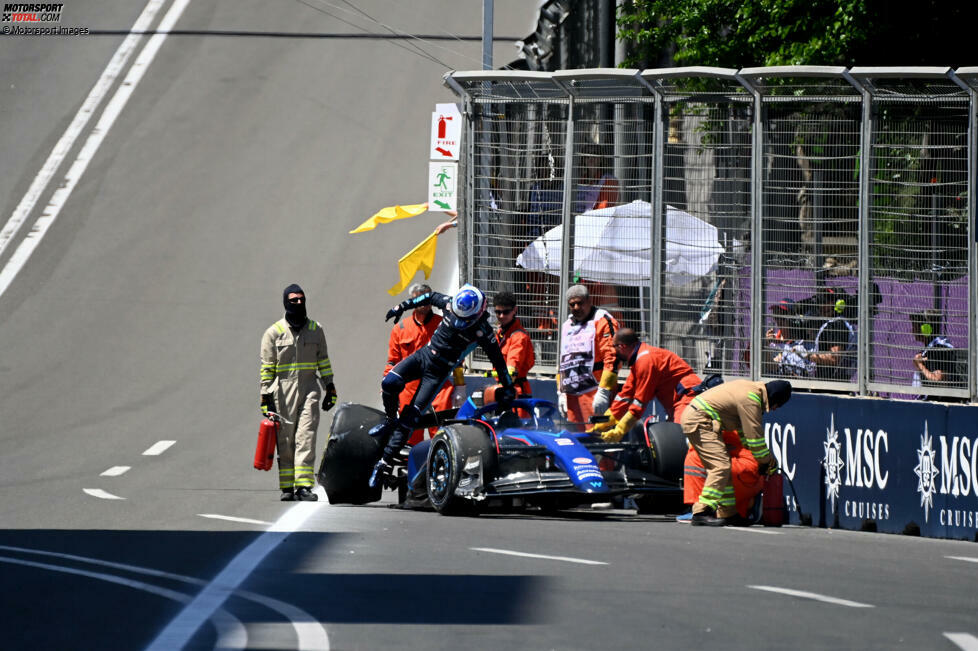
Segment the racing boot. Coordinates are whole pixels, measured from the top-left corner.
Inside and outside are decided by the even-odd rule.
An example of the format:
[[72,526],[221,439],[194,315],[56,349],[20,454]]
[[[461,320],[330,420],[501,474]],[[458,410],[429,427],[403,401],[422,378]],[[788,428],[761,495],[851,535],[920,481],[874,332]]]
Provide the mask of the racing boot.
[[399,419],[388,417],[385,421],[375,426],[368,431],[368,434],[372,437],[378,440],[380,447],[386,446],[388,441],[393,433],[397,428]]
[[381,458],[375,465],[368,481],[368,485],[373,489],[386,483],[391,476],[393,471],[393,466],[385,458]]
[[295,499],[299,501],[318,501],[318,495],[312,492],[308,487],[303,486],[295,489]]

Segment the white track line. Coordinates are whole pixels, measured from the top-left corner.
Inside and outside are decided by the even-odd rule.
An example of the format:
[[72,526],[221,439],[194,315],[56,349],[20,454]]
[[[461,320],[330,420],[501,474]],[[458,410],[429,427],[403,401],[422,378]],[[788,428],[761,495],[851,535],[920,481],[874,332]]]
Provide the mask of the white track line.
[[838,605],[856,608],[872,608],[876,606],[870,604],[866,604],[814,593],[771,586],[755,585],[747,585],[748,588],[776,593]]
[[952,556],[945,556],[945,558],[956,560],[966,561],[967,562],[978,563],[978,558],[974,557]]
[[218,514],[197,514],[198,516],[206,518],[222,520],[241,523],[263,525],[268,526],[272,524],[270,522],[259,520],[240,517],[220,515]]
[[[139,32],[147,30],[165,0],[150,0],[134,24],[129,35],[123,40],[64,133],[58,141],[40,170],[33,180],[28,190],[0,232],[0,255],[6,249],[35,206],[37,202],[100,103],[112,86],[141,39]],[[1,295],[7,286],[1,286]]]
[[568,557],[544,555],[507,550],[477,547],[472,547],[471,550],[476,551],[529,558],[551,560],[590,565],[609,565],[605,562]]
[[[258,603],[281,614],[290,621],[298,636],[298,651],[321,651],[329,649],[329,638],[321,624],[310,614],[292,605],[269,597],[244,590],[236,590],[233,594],[238,597]],[[133,565],[112,562],[83,556],[1,545],[0,550],[60,558],[123,570],[128,572],[173,580],[195,585],[204,586],[208,582],[196,578]]]
[[141,454],[145,456],[156,456],[161,454],[175,443],[177,441],[169,440],[161,440],[154,444]]
[[967,633],[944,633],[943,635],[958,647],[964,651],[978,651],[978,637]]
[[176,22],[190,0],[175,0],[161,21],[155,33],[137,57],[116,92],[106,105],[101,116],[91,131],[75,160],[32,228],[11,256],[6,265],[0,272],[0,295],[3,294],[26,263],[59,214],[138,84],[165,40],[168,32]]
[[740,531],[757,534],[774,535],[784,535],[785,532],[773,530],[763,527],[757,527],[753,526],[749,527],[740,527],[728,526],[723,528],[724,530],[731,531]]
[[[192,599],[189,595],[153,585],[109,574],[92,572],[75,568],[53,565],[9,557],[0,556],[0,562],[8,563],[87,577],[140,590],[182,603],[187,603]],[[243,649],[247,647],[247,632],[240,620],[223,609],[219,609],[214,614],[213,620],[218,631],[218,641],[217,648],[238,649]]]
[[167,651],[183,648],[198,630],[265,558],[272,551],[291,533],[295,531],[318,509],[324,506],[324,502],[302,502],[292,507],[267,531],[262,534],[232,560],[159,634],[148,647],[146,651]]
[[100,476],[120,476],[132,468],[129,466],[113,466],[100,474]]
[[126,498],[114,495],[103,490],[99,489],[83,488],[83,492],[91,496],[96,497],[101,499],[116,500],[125,500]]

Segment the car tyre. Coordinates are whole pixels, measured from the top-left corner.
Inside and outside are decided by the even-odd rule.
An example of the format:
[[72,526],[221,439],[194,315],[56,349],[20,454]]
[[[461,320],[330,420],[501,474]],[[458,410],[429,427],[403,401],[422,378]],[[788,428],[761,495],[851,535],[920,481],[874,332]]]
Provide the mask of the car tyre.
[[338,407],[331,424],[330,433],[322,457],[318,475],[319,483],[323,486],[330,504],[363,504],[379,501],[382,496],[383,487],[370,488],[368,482],[373,466],[381,454],[381,444],[368,433],[371,428],[385,420],[385,414],[379,410],[353,403],[343,403]]
[[648,438],[650,445],[652,473],[663,479],[677,483],[677,491],[675,495],[669,493],[662,495],[643,495],[635,499],[639,514],[658,514],[679,512],[683,506],[681,493],[678,488],[678,484],[683,474],[686,453],[688,446],[680,425],[673,422],[656,422],[648,425]]
[[488,433],[479,426],[458,424],[446,426],[432,439],[426,463],[426,486],[428,499],[435,510],[444,515],[476,514],[479,510],[476,501],[455,494],[462,478],[464,467],[468,460],[477,456],[481,456],[484,484],[491,480],[495,462],[494,449]]

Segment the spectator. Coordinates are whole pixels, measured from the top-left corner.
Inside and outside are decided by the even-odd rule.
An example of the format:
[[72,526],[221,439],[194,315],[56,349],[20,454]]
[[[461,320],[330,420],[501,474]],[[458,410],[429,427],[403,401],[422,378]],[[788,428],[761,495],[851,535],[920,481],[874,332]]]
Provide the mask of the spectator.
[[765,363],[763,374],[767,376],[776,375],[794,377],[815,377],[815,364],[808,358],[814,346],[804,340],[804,324],[797,312],[797,306],[793,300],[785,299],[770,307],[776,327],[766,331],[767,346],[772,352],[770,360]]
[[618,179],[608,171],[609,167],[606,157],[602,156],[596,146],[583,149],[581,153],[580,179],[576,186],[574,210],[575,214],[581,214],[590,210],[601,209],[618,205],[620,193],[619,189],[620,185]]
[[820,317],[825,320],[816,333],[812,347],[813,351],[808,354],[808,361],[814,364],[815,378],[847,382],[851,380],[856,366],[856,356],[857,335],[854,327],[844,316],[848,304],[845,296],[831,289],[823,289],[817,295],[817,303]]
[[914,338],[925,347],[913,357],[914,372],[912,386],[917,387],[963,387],[964,374],[958,370],[957,352],[946,336],[937,335],[941,318],[940,312],[931,309],[909,315]]

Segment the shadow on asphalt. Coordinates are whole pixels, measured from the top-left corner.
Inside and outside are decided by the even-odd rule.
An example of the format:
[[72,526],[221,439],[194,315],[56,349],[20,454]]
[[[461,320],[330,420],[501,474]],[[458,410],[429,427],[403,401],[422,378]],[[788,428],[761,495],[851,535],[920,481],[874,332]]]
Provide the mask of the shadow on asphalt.
[[[145,647],[184,606],[171,595],[195,596],[262,532],[182,531],[0,530],[0,638],[4,649],[135,649]],[[400,573],[330,573],[315,565],[329,548],[356,534],[304,532],[291,534],[271,552],[239,588],[304,610],[315,622],[332,623],[515,625],[536,623],[534,604],[553,586],[546,576],[460,573],[457,557],[445,573],[413,573],[408,565]],[[238,593],[226,601],[225,608],[246,626],[252,623],[288,623],[282,614]],[[212,648],[216,638],[213,625],[207,624],[195,634],[191,647]]]

